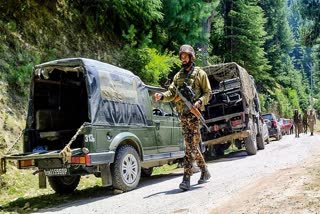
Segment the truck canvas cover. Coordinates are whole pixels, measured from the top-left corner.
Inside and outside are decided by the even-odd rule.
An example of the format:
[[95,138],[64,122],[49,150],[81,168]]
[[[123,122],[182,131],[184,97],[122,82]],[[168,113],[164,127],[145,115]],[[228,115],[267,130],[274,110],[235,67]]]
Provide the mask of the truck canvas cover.
[[[245,69],[240,66],[237,63],[233,62],[229,62],[231,63],[227,63],[214,65],[207,66],[202,68],[207,74],[210,79],[211,75],[215,80],[219,82],[230,79],[239,78],[241,83],[240,87],[243,94],[243,99],[244,99],[247,106],[249,106],[253,101],[255,93],[255,89],[252,85],[252,81],[250,78],[250,76]],[[214,87],[213,90],[215,90]]]
[[87,87],[88,101],[88,113],[90,122],[94,125],[99,124],[126,125],[139,124],[145,125],[146,121],[145,108],[144,104],[145,102],[143,94],[147,93],[147,89],[139,77],[136,76],[131,72],[127,70],[91,59],[81,58],[70,58],[66,59],[57,60],[35,66],[35,74],[47,76],[45,75],[56,69],[67,71],[83,72]]

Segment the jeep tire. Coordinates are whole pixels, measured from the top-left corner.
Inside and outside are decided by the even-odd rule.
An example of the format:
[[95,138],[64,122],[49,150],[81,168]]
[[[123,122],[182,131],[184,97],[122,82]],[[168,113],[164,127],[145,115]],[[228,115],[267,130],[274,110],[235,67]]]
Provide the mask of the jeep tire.
[[138,185],[141,175],[141,171],[140,160],[139,156],[137,152],[132,146],[128,145],[124,145],[119,148],[116,153],[115,160],[111,167],[112,172],[112,176],[113,188],[121,190],[125,192],[133,189]]
[[80,175],[75,175],[73,176],[56,176],[48,177],[48,180],[51,187],[56,193],[61,194],[69,194],[73,192],[76,188],[78,185],[80,181]]
[[254,125],[251,118],[250,120],[249,118],[248,127],[250,131],[250,135],[245,139],[245,145],[246,151],[248,155],[255,155],[257,152],[256,134],[256,131]]

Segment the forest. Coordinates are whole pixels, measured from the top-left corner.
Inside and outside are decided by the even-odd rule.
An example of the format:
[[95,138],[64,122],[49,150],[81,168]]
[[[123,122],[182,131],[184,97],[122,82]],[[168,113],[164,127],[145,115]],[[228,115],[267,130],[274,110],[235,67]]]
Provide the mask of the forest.
[[81,57],[92,58],[125,68],[137,74],[145,83],[166,87],[166,83],[181,66],[177,54],[179,47],[183,44],[189,44],[196,48],[196,66],[202,66],[233,61],[244,67],[256,80],[263,112],[271,111],[282,117],[292,117],[293,109],[303,110],[313,108],[320,112],[319,62],[320,56],[320,0],[149,0],[122,1],[116,0],[11,0],[0,4],[0,80],[8,85],[9,92],[19,95],[24,103],[28,98],[30,74],[34,65],[51,60],[68,57]]

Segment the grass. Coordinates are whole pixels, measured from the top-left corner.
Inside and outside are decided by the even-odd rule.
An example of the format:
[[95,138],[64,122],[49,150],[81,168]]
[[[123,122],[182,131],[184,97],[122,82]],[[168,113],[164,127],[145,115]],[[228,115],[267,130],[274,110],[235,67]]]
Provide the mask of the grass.
[[173,170],[177,169],[178,165],[177,163],[175,164],[170,165],[166,164],[160,167],[154,167],[152,175],[168,174],[172,172]]
[[[49,183],[47,189],[38,189],[38,177],[32,174],[33,170],[18,170],[13,165],[9,165],[8,173],[0,176],[0,212],[27,213],[31,213],[43,208],[53,207],[60,204],[85,198],[102,197],[107,195],[113,195],[112,191],[106,191],[111,188],[102,187],[102,183],[100,178],[97,178],[93,175],[82,176],[76,191],[72,194],[68,195],[61,195],[57,194],[50,188]],[[167,174],[171,172],[177,168],[177,164],[169,165],[167,164],[161,167],[155,167],[152,175]]]
[[233,142],[228,149],[226,149],[224,153],[225,153],[225,155],[229,154],[230,153],[240,151],[234,144]]
[[99,196],[105,194],[106,190],[102,186],[101,179],[96,177],[92,175],[84,176],[83,175],[81,179],[77,189],[73,194],[67,195],[60,195],[55,193],[50,187],[47,182],[47,189],[38,189],[38,176],[31,173],[35,170],[19,170],[11,165],[8,170],[7,174],[0,176],[0,183],[1,187],[0,192],[0,211],[9,212],[19,212],[27,213],[36,211],[41,208],[52,207],[56,205],[70,201],[77,200],[81,198],[85,198]]

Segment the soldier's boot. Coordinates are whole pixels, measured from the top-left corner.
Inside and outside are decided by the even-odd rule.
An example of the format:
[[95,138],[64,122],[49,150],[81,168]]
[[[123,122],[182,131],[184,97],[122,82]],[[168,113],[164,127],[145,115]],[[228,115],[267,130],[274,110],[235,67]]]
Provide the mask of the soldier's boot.
[[198,184],[202,184],[207,182],[211,177],[211,175],[207,167],[206,166],[204,170],[202,170],[200,178],[198,181]]
[[183,181],[180,183],[179,188],[184,191],[186,191],[190,189],[190,176],[188,175],[184,175],[183,177]]

